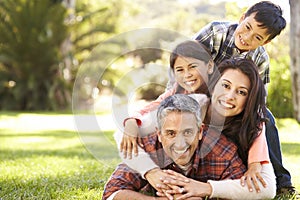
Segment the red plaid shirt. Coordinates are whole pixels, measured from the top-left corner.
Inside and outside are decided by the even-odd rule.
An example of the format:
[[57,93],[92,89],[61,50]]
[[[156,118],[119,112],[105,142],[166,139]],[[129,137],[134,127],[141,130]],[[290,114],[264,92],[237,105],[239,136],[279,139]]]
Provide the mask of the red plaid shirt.
[[[203,182],[210,180],[237,179],[241,177],[247,169],[243,164],[237,153],[237,148],[235,144],[227,139],[227,138],[218,131],[212,128],[210,128],[203,132],[203,137],[197,148],[193,157],[193,163],[190,170],[186,176],[193,179]],[[104,200],[117,191],[126,189],[144,193],[155,196],[155,189],[145,180],[141,176],[141,175],[124,164],[120,164],[116,169],[106,184],[102,199]],[[182,171],[165,153],[160,142],[159,142],[156,134],[152,134],[147,137],[142,138],[144,145],[145,151],[149,153],[154,162],[162,169],[171,169],[177,172],[184,174]]]

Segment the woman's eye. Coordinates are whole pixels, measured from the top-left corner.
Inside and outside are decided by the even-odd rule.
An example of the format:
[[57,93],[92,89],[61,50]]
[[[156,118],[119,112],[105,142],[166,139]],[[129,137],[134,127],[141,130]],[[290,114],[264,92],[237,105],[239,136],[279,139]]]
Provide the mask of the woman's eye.
[[249,30],[250,30],[250,28],[247,24],[246,26],[246,29]]
[[247,96],[248,92],[241,90],[239,90],[238,93],[239,94],[243,96]]

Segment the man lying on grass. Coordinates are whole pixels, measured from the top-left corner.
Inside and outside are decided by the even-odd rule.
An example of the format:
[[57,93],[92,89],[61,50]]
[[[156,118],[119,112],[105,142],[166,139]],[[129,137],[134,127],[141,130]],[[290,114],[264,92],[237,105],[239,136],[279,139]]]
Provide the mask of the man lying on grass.
[[[158,127],[157,132],[142,138],[145,150],[159,167],[166,170],[167,176],[163,177],[163,182],[169,186],[169,190],[165,190],[164,197],[157,197],[157,199],[200,199],[207,196],[211,198],[217,197],[226,198],[236,198],[243,199],[247,198],[248,191],[247,187],[241,187],[238,179],[242,176],[246,169],[238,155],[236,145],[213,128],[203,131],[201,117],[203,112],[206,112],[206,107],[199,105],[197,101],[187,95],[181,94],[176,94],[165,99],[160,105],[157,112],[157,119]],[[111,199],[152,199],[157,193],[153,187],[138,173],[122,162],[116,169],[105,186],[102,200]],[[220,137],[218,141],[211,151],[203,157],[201,155],[201,145],[205,137]],[[232,194],[229,190],[238,192],[232,192],[238,197],[228,196]],[[212,181],[214,180],[225,180],[223,181]],[[275,178],[274,173],[271,177]],[[264,189],[260,190],[263,194]]]

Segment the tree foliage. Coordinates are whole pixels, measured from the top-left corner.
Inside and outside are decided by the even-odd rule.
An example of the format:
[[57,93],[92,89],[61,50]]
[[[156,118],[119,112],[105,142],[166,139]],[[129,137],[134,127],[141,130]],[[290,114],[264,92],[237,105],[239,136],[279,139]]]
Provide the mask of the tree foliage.
[[50,110],[66,108],[70,105],[72,86],[79,66],[88,56],[91,50],[103,40],[109,37],[118,25],[117,21],[121,5],[116,1],[103,2],[83,0],[78,2],[74,10],[66,8],[62,1],[44,0],[9,0],[0,2],[0,56],[0,109],[29,110]]
[[47,0],[8,0],[0,2],[0,63],[0,109],[28,110],[49,109],[59,106],[64,106],[67,98],[64,91],[66,86],[59,72],[58,64],[61,58],[60,49],[59,49],[67,34],[67,27],[63,22],[65,17],[66,9],[60,4],[53,3]]

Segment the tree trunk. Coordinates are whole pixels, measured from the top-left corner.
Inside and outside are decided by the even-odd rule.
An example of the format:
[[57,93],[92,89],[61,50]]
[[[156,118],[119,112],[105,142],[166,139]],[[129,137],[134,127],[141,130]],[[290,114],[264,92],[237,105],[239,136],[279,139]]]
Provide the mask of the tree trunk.
[[290,65],[292,84],[293,100],[294,112],[296,120],[300,123],[300,22],[299,24],[300,18],[300,1],[298,0],[289,0],[290,4],[290,10],[291,8],[290,15],[291,13],[290,32],[290,49],[291,65]]
[[[70,52],[72,48],[72,43],[69,35],[65,40],[62,45],[61,47],[61,51],[64,58],[64,68],[62,72],[63,76],[65,80],[70,81],[72,77],[71,72],[72,59],[70,56]],[[66,21],[67,24],[71,24],[73,19],[74,21],[75,19],[75,8],[76,0],[63,0],[63,3],[69,11],[69,15],[67,16]]]

